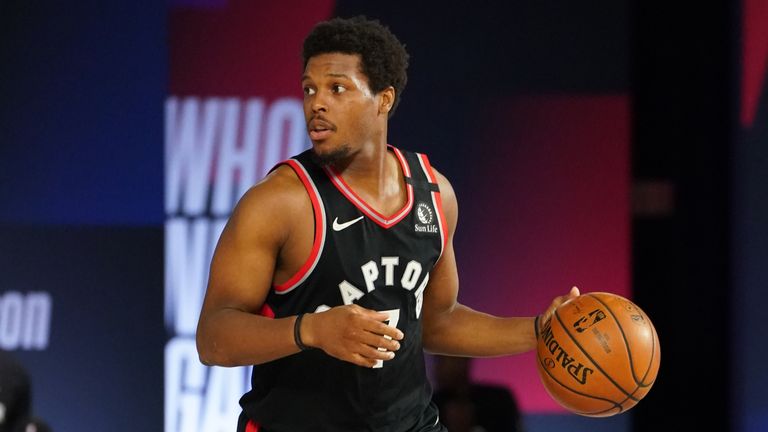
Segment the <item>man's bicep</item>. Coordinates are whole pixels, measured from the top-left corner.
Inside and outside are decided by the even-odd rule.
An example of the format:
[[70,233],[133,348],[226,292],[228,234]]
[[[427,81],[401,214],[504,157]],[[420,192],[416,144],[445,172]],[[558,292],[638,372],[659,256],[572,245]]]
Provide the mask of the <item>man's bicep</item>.
[[429,308],[431,313],[439,313],[452,310],[455,305],[457,299],[459,283],[458,273],[453,246],[453,240],[457,223],[458,209],[455,193],[449,181],[435,169],[438,179],[442,204],[447,225],[445,234],[447,237],[445,249],[430,275],[430,282],[426,292],[425,307]]
[[424,324],[424,335],[423,340],[426,350],[440,349],[440,335],[446,331],[446,327],[450,324],[451,314],[458,304],[457,300],[459,285],[458,271],[453,246],[453,242],[457,221],[458,211],[455,193],[447,179],[435,169],[437,175],[443,209],[447,225],[446,230],[447,239],[444,251],[430,274],[430,281],[424,295],[423,314]]
[[430,279],[424,295],[424,303],[423,307],[425,320],[429,321],[443,313],[450,312],[456,304],[459,284],[458,275],[452,244],[449,242],[442,256],[433,269],[430,274]]
[[239,204],[223,231],[215,250],[211,264],[209,281],[204,308],[212,309],[231,308],[253,313],[259,311],[270,289],[280,244],[280,231],[279,220],[270,216],[269,206],[253,201],[259,197],[248,197]]

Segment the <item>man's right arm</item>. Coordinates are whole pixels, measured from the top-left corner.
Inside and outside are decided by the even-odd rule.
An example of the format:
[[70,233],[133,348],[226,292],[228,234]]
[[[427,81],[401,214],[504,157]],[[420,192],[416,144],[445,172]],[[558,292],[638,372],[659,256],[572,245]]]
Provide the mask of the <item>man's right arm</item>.
[[[272,173],[265,181],[251,188],[238,203],[219,240],[212,260],[208,285],[197,330],[197,346],[200,359],[205,365],[236,366],[261,364],[299,352],[294,337],[295,316],[273,319],[258,315],[272,286],[276,268],[287,243],[295,247],[297,232],[296,227],[312,216],[311,202],[303,186],[290,168],[284,166]],[[355,304],[335,307],[320,313],[308,313],[301,324],[301,335],[305,345],[321,349],[331,356],[365,367],[371,367],[379,360],[392,359],[403,336],[402,331],[384,324],[389,315],[365,309]]]
[[279,251],[290,233],[290,220],[285,216],[293,213],[282,211],[294,207],[299,209],[304,205],[301,201],[301,184],[291,177],[290,169],[284,167],[271,174],[264,181],[250,189],[238,203],[222,233],[212,259],[207,290],[201,313],[196,336],[200,360],[206,365],[234,366],[258,364],[289,355],[299,351],[293,340],[293,325],[296,317],[272,319],[258,315],[271,287]]

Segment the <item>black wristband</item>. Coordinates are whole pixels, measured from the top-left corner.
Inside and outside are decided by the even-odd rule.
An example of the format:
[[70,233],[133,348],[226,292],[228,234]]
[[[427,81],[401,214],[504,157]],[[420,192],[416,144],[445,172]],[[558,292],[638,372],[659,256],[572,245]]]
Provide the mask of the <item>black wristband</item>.
[[535,337],[537,341],[539,338],[539,323],[541,316],[542,315],[537,315],[535,318],[534,323],[534,327]]
[[294,339],[295,343],[299,349],[303,351],[311,349],[307,346],[302,342],[300,331],[301,322],[303,318],[304,314],[299,314],[296,319],[294,325]]

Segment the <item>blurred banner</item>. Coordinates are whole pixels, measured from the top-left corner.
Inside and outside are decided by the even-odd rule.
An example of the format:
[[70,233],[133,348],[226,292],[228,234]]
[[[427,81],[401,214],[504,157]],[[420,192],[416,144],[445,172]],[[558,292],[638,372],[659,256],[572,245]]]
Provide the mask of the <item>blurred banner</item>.
[[258,181],[277,163],[309,147],[304,118],[299,81],[301,72],[300,49],[303,38],[314,23],[330,16],[331,4],[327,2],[290,1],[289,2],[221,1],[174,1],[169,15],[170,93],[165,106],[165,323],[168,339],[165,351],[165,432],[231,432],[236,424],[240,410],[238,400],[250,387],[250,368],[205,367],[199,361],[195,343],[195,331],[206,287],[210,262],[215,245],[232,208],[247,189]]
[[[16,358],[28,372],[31,383],[31,412],[57,431],[157,431],[162,426],[163,333],[163,104],[167,94],[166,8],[155,1],[106,2],[86,0],[77,3],[0,1],[0,192],[0,348]],[[12,418],[7,377],[0,377],[0,419]],[[0,431],[8,425],[0,421]]]

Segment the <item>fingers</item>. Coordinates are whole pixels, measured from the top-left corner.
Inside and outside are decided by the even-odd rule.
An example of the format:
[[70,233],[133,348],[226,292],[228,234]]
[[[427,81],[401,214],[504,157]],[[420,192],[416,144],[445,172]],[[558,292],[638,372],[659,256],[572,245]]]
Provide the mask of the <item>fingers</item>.
[[385,361],[394,359],[396,355],[394,351],[388,351],[381,348],[376,348],[371,346],[365,345],[361,345],[359,354],[366,359],[379,360]]
[[567,295],[561,296],[556,297],[549,306],[540,317],[538,321],[538,326],[535,330],[540,330],[544,325],[554,314],[557,308],[565,302],[576,297],[580,296],[580,291],[577,286],[573,286]]
[[[400,343],[379,336],[376,343],[379,345],[371,345],[368,343],[356,343],[350,349],[351,355],[348,357],[338,356],[343,360],[349,361],[360,366],[370,368],[382,366],[382,362],[394,359],[396,355],[395,352],[400,347]],[[382,345],[387,345],[392,348],[386,348]]]
[[560,296],[554,299],[551,309],[552,312],[563,303],[567,301],[580,295],[580,291],[578,287],[574,286],[570,289],[568,294],[564,296]]
[[368,321],[363,322],[362,332],[356,336],[364,345],[359,351],[360,355],[368,359],[373,359],[380,360],[376,363],[380,366],[382,360],[392,360],[395,356],[394,351],[399,350],[401,346],[399,340],[403,340],[404,334],[394,326],[397,320],[392,317],[389,313],[385,313],[365,310],[369,318]]
[[400,349],[400,342],[388,336],[384,336],[373,332],[364,332],[359,335],[360,342],[364,344],[372,347],[381,348],[390,351],[396,351]]
[[395,326],[385,323],[391,320],[391,316],[387,313],[365,309],[357,305],[353,305],[361,315],[369,319],[371,321],[366,322],[364,328],[371,333],[382,335],[397,340],[401,340],[404,338],[404,334]]
[[383,362],[395,358],[395,351],[400,349],[404,336],[403,332],[396,328],[399,317],[399,310],[379,312],[363,308],[357,305],[339,306],[317,314],[317,318],[322,318],[319,346],[328,354],[341,360],[347,361],[363,367],[381,367]]
[[403,332],[398,329],[397,328],[380,321],[374,321],[367,323],[365,329],[371,333],[381,335],[396,340],[402,340],[404,336]]
[[[394,353],[390,352],[387,353],[379,351],[379,353],[374,355],[374,358],[368,357],[361,354],[354,354],[348,359],[343,359],[359,366],[367,368],[371,368],[382,367],[384,361],[390,360],[394,358]],[[375,358],[377,355],[379,358]]]

